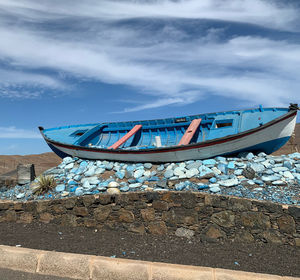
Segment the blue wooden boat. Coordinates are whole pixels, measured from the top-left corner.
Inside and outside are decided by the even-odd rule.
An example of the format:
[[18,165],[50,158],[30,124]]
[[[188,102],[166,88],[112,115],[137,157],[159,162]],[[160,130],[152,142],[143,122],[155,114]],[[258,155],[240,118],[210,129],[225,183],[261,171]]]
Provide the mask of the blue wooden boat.
[[71,156],[88,159],[125,161],[132,162],[173,162],[209,158],[221,155],[229,155],[241,152],[264,152],[269,154],[277,150],[287,142],[294,131],[298,106],[292,103],[289,108],[265,108],[261,107],[243,110],[202,114],[182,117],[150,120],[101,123],[65,126],[46,129],[39,127],[41,133],[47,143],[56,154],[61,157]]

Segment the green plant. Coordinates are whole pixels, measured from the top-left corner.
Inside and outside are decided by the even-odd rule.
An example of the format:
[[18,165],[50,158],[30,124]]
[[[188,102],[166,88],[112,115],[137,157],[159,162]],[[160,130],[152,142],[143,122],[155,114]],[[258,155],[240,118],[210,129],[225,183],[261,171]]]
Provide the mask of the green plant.
[[33,194],[40,195],[45,193],[52,189],[56,186],[56,182],[53,176],[49,176],[41,175],[37,178],[36,183],[37,181],[37,185],[33,190]]

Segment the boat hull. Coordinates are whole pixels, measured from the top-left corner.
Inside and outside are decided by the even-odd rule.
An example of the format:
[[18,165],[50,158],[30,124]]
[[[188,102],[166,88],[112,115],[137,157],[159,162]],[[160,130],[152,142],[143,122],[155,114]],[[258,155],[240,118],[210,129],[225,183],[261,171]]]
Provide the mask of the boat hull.
[[292,111],[284,116],[260,127],[238,134],[212,140],[184,146],[175,146],[166,148],[162,148],[142,150],[115,150],[92,148],[65,144],[53,141],[46,138],[45,139],[51,149],[61,157],[70,156],[88,159],[136,162],[172,162],[210,158],[221,155],[230,155],[245,151],[252,152],[264,152],[269,154],[277,150],[288,141],[294,130],[296,122],[296,111]]

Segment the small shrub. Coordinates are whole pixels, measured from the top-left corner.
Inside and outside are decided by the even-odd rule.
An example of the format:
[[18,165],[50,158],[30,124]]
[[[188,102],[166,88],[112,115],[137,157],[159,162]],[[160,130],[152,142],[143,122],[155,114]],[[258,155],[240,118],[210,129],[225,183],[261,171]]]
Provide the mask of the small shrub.
[[33,194],[40,195],[45,193],[53,189],[56,185],[56,184],[55,180],[53,176],[49,176],[41,175],[37,178],[37,185],[33,190]]

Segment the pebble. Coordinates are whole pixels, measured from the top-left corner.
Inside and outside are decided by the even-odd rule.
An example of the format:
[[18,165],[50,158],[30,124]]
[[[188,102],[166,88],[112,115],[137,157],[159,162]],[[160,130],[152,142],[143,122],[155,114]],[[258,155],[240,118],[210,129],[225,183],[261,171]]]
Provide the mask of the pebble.
[[186,170],[187,168],[188,170],[196,168],[197,170],[202,164],[202,162],[201,161],[197,161],[192,163],[191,163],[186,166]]
[[239,184],[239,182],[237,178],[232,178],[234,179],[222,180],[217,182],[222,186],[229,187],[231,187]]
[[146,169],[151,169],[152,168],[152,164],[150,163],[145,163],[144,166]]
[[213,173],[212,169],[209,168],[204,165],[203,165],[199,167],[199,174],[200,172],[199,177],[202,178],[209,178],[214,177],[214,171]]
[[134,174],[134,178],[137,178],[135,179],[142,177],[145,171],[143,170],[145,169],[139,169],[135,171]]
[[157,171],[163,171],[165,167],[163,166],[165,165],[160,165],[157,169]]
[[250,154],[249,152],[246,156],[246,159],[250,160],[254,158],[254,154],[250,152]]
[[174,174],[173,170],[171,169],[167,169],[164,174],[164,177],[167,178],[171,178]]
[[217,185],[219,184],[215,185],[210,185],[209,190],[214,193],[220,192],[221,190],[221,188]]
[[122,180],[125,176],[125,171],[117,171],[115,174],[115,176]]
[[206,159],[208,160],[203,160],[203,162],[202,162],[204,165],[213,166],[216,164],[216,160],[212,159]]
[[143,185],[140,183],[136,183],[132,184],[129,184],[129,188],[131,189],[135,189],[140,187]]
[[174,169],[174,175],[179,176],[184,176],[185,174],[186,169],[181,167],[178,167]]
[[191,178],[199,174],[199,173],[198,169],[194,168],[192,168],[186,171],[186,176],[187,178]]
[[118,188],[120,185],[118,182],[112,181],[108,183],[107,187],[110,188]]
[[55,189],[56,192],[63,192],[65,189],[65,185],[63,184],[59,184],[61,185],[57,185]]
[[78,196],[83,195],[83,188],[79,187],[75,190],[75,195]]
[[63,159],[63,163],[66,164],[68,164],[74,162],[74,159],[71,157],[66,157]]
[[82,185],[84,189],[89,189],[91,186],[88,180],[85,180]]
[[112,195],[117,194],[121,193],[119,192],[121,191],[117,188],[108,188],[107,191],[107,193]]
[[123,186],[125,187],[121,187],[120,190],[121,192],[125,192],[129,191],[129,187],[127,186]]
[[285,171],[283,174],[284,177],[290,179],[294,179],[294,177],[290,171]]
[[25,193],[20,193],[16,195],[17,200],[18,199],[21,199],[25,197]]
[[[57,185],[52,191],[40,196],[32,195],[32,188],[35,184],[14,187],[9,189],[0,187],[0,199],[21,200],[36,199],[56,199],[64,197],[77,196],[107,192],[108,193],[117,194],[121,192],[144,191],[167,191],[171,190],[182,191],[197,191],[243,197],[247,197],[252,199],[269,200],[279,203],[300,205],[299,197],[300,193],[300,153],[273,157],[262,153],[256,156],[250,153],[244,153],[242,158],[232,158],[219,157],[203,160],[190,160],[185,162],[160,164],[146,163],[126,163],[103,161],[82,160],[75,158],[65,158],[59,166],[49,169],[44,173],[55,177]],[[107,178],[107,171],[113,171]],[[209,179],[206,184],[203,180]]]
[[69,192],[64,191],[61,195],[63,197],[65,197],[69,195]]
[[74,167],[74,163],[72,162],[68,164],[65,166],[66,171],[67,170],[72,169]]
[[283,167],[278,167],[272,168],[272,171],[276,173],[283,172],[283,171],[287,171],[290,170],[286,167],[282,166]]
[[276,175],[271,176],[273,175],[269,176],[262,176],[261,179],[266,182],[268,182],[275,181],[280,179],[280,177]]
[[105,169],[100,167],[95,170],[95,174],[97,175],[101,174],[105,172]]
[[96,168],[94,166],[92,167],[85,172],[84,175],[88,177],[88,176],[92,176],[96,174],[95,173]]
[[209,182],[212,183],[216,183],[217,181],[218,180],[214,177],[213,177],[209,179]]

